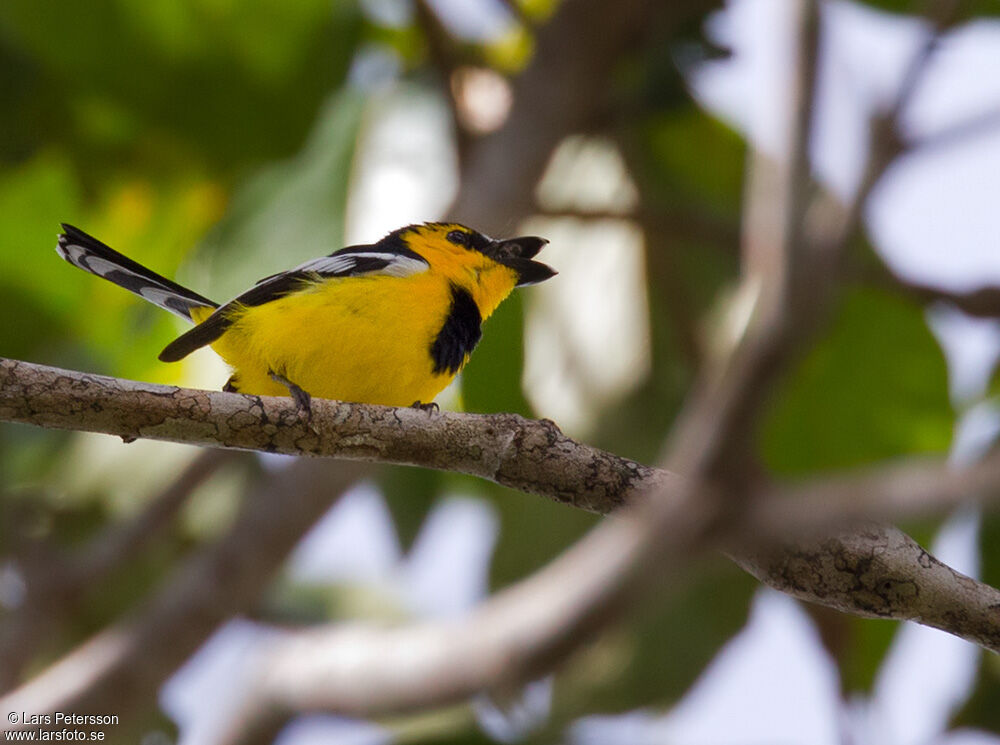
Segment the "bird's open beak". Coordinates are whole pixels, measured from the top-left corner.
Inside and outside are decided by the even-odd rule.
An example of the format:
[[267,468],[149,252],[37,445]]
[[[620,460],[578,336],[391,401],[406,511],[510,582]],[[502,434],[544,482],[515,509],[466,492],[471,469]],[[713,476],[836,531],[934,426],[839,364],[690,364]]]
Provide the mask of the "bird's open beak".
[[557,272],[543,263],[532,260],[549,241],[538,236],[525,236],[499,241],[495,241],[490,252],[493,258],[499,262],[515,270],[518,275],[517,286],[536,284],[554,276]]

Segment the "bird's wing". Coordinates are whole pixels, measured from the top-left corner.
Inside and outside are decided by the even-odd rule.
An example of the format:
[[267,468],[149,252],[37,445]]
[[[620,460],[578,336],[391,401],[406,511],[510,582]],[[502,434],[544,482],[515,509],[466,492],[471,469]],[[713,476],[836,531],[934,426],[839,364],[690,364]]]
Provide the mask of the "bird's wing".
[[220,307],[198,326],[174,340],[159,354],[159,359],[166,362],[177,361],[196,349],[211,343],[220,337],[233,322],[231,311],[237,307],[258,306],[295,292],[325,279],[377,275],[404,277],[429,269],[429,263],[413,251],[384,251],[372,246],[352,246],[329,255],[308,261],[290,270],[265,277],[248,290]]

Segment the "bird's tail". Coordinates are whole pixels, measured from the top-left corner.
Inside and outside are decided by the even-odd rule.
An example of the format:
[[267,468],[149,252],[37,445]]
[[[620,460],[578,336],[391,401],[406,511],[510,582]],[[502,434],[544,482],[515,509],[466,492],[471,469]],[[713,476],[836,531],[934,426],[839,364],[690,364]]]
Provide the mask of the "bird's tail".
[[[57,252],[63,259],[81,269],[110,281],[138,295],[144,299],[189,321],[195,321],[191,310],[199,308],[217,308],[218,304],[160,275],[119,253],[100,241],[79,229],[67,224],[62,224],[63,231],[58,238]],[[204,318],[204,313],[196,313],[195,317]]]

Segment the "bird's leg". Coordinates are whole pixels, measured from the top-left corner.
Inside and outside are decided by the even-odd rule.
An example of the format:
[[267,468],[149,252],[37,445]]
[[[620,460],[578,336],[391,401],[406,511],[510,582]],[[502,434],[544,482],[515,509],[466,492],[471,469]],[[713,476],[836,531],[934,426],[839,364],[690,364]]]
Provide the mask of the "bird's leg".
[[424,403],[418,400],[413,403],[410,408],[412,408],[427,412],[430,414],[434,414],[440,412],[440,407],[436,402]]
[[312,412],[311,409],[311,398],[310,394],[288,379],[273,371],[269,371],[269,376],[272,380],[285,386],[288,390],[296,405],[297,410],[304,415],[307,421],[311,421]]

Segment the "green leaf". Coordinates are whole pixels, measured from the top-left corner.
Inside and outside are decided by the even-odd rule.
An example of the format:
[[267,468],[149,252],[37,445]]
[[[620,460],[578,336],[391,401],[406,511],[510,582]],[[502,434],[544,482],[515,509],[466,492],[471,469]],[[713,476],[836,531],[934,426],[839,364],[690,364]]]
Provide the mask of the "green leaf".
[[689,584],[667,594],[666,599],[637,623],[634,630],[635,646],[632,662],[624,672],[618,694],[611,692],[607,705],[617,701],[622,710],[648,704],[668,704],[678,700],[705,669],[724,644],[746,624],[751,598],[758,588],[757,582],[747,574],[721,561]]
[[0,45],[69,102],[69,121],[64,110],[42,123],[35,137],[36,144],[52,142],[52,133],[67,137],[74,155],[90,165],[89,173],[103,173],[118,159],[108,159],[94,139],[93,112],[99,109],[127,126],[135,137],[119,143],[132,156],[158,162],[166,152],[179,148],[212,165],[212,171],[262,162],[294,152],[325,94],[342,82],[359,36],[361,17],[354,2],[256,0],[246,3],[220,3],[215,0],[152,0],[140,3],[96,0],[83,4],[67,1],[6,0],[0,6]]
[[492,499],[500,515],[500,533],[491,568],[491,585],[496,589],[523,578],[545,565],[595,524],[598,518],[594,515],[531,495],[490,484],[484,484],[482,488]]
[[[0,275],[6,285],[18,287],[32,296],[37,304],[56,310],[68,310],[83,294],[60,280],[71,271],[57,259],[55,248],[60,219],[77,211],[79,200],[78,186],[69,162],[58,154],[46,153],[0,174],[0,245]],[[0,332],[0,339],[12,329],[5,323]]]
[[641,131],[646,160],[641,166],[649,186],[656,187],[655,195],[670,195],[670,206],[676,210],[678,200],[688,204],[699,204],[716,214],[733,215],[738,214],[743,188],[745,143],[737,132],[696,106],[691,105],[662,115],[649,117]]
[[524,364],[524,303],[519,291],[515,291],[484,324],[482,340],[461,375],[462,394],[466,410],[481,413],[510,412],[530,416],[530,407],[522,391],[521,382]]
[[900,626],[898,622],[888,620],[860,618],[843,614],[837,614],[843,626],[842,631],[843,636],[837,649],[833,650],[840,672],[842,690],[853,693],[870,693],[880,670],[885,656]]
[[376,475],[383,496],[390,511],[403,550],[407,551],[411,547],[432,507],[445,492],[448,482],[447,474],[428,469],[386,465],[379,468]]
[[[964,706],[955,717],[953,722],[955,726],[980,728],[990,732],[1000,732],[1000,657],[993,654],[986,654],[981,657],[980,667],[972,694]],[[983,516],[980,531],[981,563],[981,581],[995,587],[1000,587],[1000,515],[989,513]]]
[[972,694],[950,723],[955,728],[976,728],[992,733],[1000,732],[1000,657],[994,654],[981,655],[979,670]]
[[762,453],[768,467],[788,475],[850,467],[899,456],[947,452],[955,419],[948,397],[946,363],[919,307],[899,297],[874,290],[850,290],[841,301],[828,331],[793,369],[774,400],[762,429]]
[[[862,0],[860,4],[890,14],[909,16],[915,18],[925,18],[929,13],[934,14],[933,7],[929,10],[927,4],[918,0]],[[966,2],[960,3],[957,12],[957,22],[973,20],[977,18],[992,18],[1000,15],[1000,3],[995,0],[973,0]]]
[[646,601],[639,612],[622,630],[608,634],[569,665],[557,680],[557,716],[567,719],[582,712],[617,713],[648,706],[667,707],[682,697],[725,643],[745,625],[751,599],[758,586],[750,576],[720,559],[682,587],[672,587],[664,597]]

